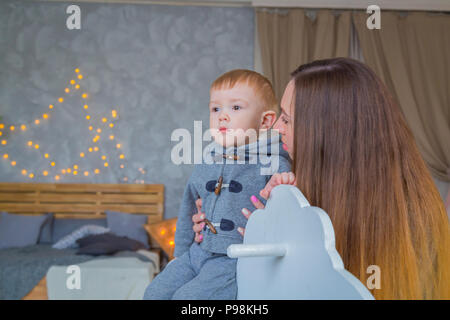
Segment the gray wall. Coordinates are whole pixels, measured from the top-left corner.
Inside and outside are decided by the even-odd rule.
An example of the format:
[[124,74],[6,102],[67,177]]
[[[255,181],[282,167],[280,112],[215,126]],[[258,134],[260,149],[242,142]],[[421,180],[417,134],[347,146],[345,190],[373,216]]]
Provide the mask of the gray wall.
[[[98,4],[77,3],[81,9],[81,30],[67,30],[66,25],[66,8],[70,3],[56,3],[12,1],[1,1],[0,6],[0,113],[6,126],[16,125],[15,133],[3,128],[3,139],[7,138],[7,145],[0,145],[0,182],[55,182],[54,177],[60,170],[78,164],[80,173],[76,176],[72,174],[61,175],[60,183],[134,183],[143,179],[147,183],[163,183],[166,187],[165,218],[176,216],[186,181],[192,169],[192,165],[174,165],[170,158],[171,149],[176,143],[170,141],[172,131],[177,128],[186,128],[193,133],[194,120],[203,120],[205,130],[208,126],[209,85],[221,73],[234,68],[253,68],[253,9],[247,8],[191,7],[148,5]],[[102,128],[98,152],[88,153],[87,148],[94,145],[91,140],[95,136],[88,128],[90,122],[94,128]],[[111,119],[111,109],[117,110],[119,117],[113,130],[100,121],[103,116]],[[75,77],[74,68],[79,68],[84,78],[78,81],[82,87],[77,91],[68,82]],[[121,142],[126,161],[120,161],[115,144]],[[23,167],[36,175],[33,179],[21,174]],[[86,101],[89,106],[90,121],[85,120],[87,112],[82,107]],[[99,155],[106,155],[109,167],[105,169]],[[29,140],[39,144],[39,150],[26,146]],[[80,96],[80,92],[87,92],[90,96],[84,101]],[[27,124],[27,131],[21,131],[19,124]],[[94,175],[92,171],[99,167],[102,174]],[[42,119],[43,112],[50,114],[49,120]],[[32,121],[41,117],[41,124],[37,126]],[[112,132],[117,142],[107,139]],[[72,89],[70,93],[63,93],[66,86]],[[50,159],[56,162],[55,168],[49,165]],[[49,176],[42,176],[43,170],[49,170]],[[56,100],[60,97],[66,99],[62,104]],[[87,154],[83,159],[78,155],[83,151]],[[85,170],[90,172],[88,178],[82,174]],[[17,164],[13,167],[10,163],[13,159]],[[49,104],[56,106],[50,112]],[[5,153],[9,155],[8,159],[2,158]],[[124,169],[118,168],[121,163],[125,165]],[[50,155],[49,159],[44,158],[45,153]],[[139,168],[146,170],[143,175]]]

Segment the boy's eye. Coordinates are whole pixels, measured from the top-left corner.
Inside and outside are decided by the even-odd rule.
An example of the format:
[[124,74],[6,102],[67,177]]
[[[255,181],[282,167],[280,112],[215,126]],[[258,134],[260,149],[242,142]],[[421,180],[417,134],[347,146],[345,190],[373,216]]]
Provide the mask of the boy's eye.
[[219,108],[217,107],[213,107],[212,110],[214,112],[218,112],[219,110]]
[[234,107],[233,105],[233,110],[239,110],[242,108],[240,106],[236,105]]
[[281,119],[284,124],[288,124],[288,120],[284,117],[282,115]]

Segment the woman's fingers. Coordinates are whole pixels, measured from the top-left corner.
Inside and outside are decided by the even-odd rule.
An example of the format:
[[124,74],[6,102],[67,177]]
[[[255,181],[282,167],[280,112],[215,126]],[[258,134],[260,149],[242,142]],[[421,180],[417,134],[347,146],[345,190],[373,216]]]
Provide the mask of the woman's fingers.
[[200,212],[197,213],[192,216],[192,220],[194,224],[196,224],[202,222],[205,218],[205,217],[204,213]]
[[200,198],[198,198],[195,202],[197,208],[197,212],[201,212],[202,206],[202,199]]
[[264,205],[256,196],[252,195],[250,199],[255,207],[258,209],[264,209],[265,206]]
[[252,214],[248,209],[244,208],[241,210],[241,212],[248,220],[251,214]]
[[296,185],[296,178],[293,172],[284,172],[282,173],[275,173],[271,178],[264,188],[260,191],[260,196],[267,200],[273,188],[281,184],[285,184]]
[[193,225],[193,228],[194,232],[199,233],[202,231],[205,225],[205,222],[200,222],[202,223],[197,223]]
[[245,228],[239,227],[238,227],[237,231],[242,235],[240,236],[244,236],[245,232]]
[[196,232],[194,241],[198,243],[202,242],[203,238],[203,235],[199,233],[197,233]]

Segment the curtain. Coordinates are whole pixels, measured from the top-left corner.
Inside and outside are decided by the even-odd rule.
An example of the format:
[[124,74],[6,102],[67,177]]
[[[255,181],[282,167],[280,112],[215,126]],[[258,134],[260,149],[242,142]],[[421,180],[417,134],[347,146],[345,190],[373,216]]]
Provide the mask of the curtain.
[[350,12],[334,12],[330,10],[309,11],[301,9],[279,10],[257,9],[256,14],[258,38],[261,51],[262,66],[264,75],[272,82],[277,98],[280,99],[290,78],[290,73],[302,64],[315,60],[336,57],[348,57],[349,49],[351,18]]
[[431,172],[435,178],[445,181],[450,183],[450,35],[450,15],[434,14],[417,12],[406,15],[394,12],[381,12],[381,30],[370,30],[365,26],[368,15],[364,12],[354,12],[353,17],[359,40],[365,61],[382,79],[396,98],[414,135],[419,148]]

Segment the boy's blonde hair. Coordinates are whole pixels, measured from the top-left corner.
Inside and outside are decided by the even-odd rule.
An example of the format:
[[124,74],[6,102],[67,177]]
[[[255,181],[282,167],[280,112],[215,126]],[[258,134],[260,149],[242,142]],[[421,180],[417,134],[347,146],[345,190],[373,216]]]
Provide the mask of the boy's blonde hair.
[[268,79],[262,75],[254,71],[249,70],[245,69],[236,69],[225,73],[216,79],[212,84],[210,90],[214,90],[227,89],[233,88],[237,84],[246,84],[253,89],[256,94],[261,100],[263,104],[264,112],[269,110],[274,111],[278,114],[278,104],[272,85]]

